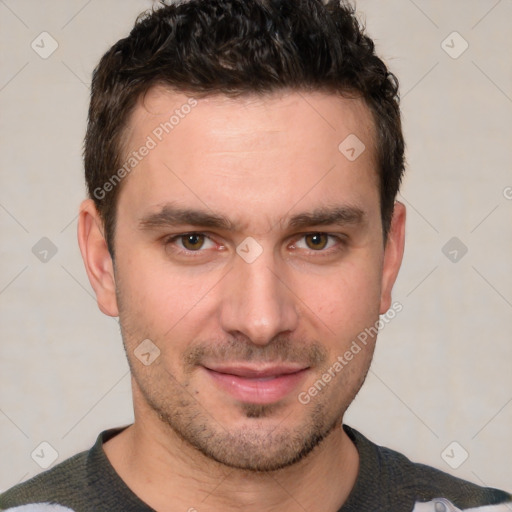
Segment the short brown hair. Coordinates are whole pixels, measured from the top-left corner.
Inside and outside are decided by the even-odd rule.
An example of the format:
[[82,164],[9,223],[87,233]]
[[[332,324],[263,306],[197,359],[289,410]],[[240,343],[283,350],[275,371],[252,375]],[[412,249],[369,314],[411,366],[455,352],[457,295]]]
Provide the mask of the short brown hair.
[[375,53],[374,44],[356,18],[354,9],[349,3],[338,0],[187,0],[158,8],[140,15],[129,36],[117,42],[102,58],[93,74],[88,124],[84,148],[85,174],[89,195],[94,201],[104,223],[108,247],[113,257],[117,198],[122,186],[111,181],[122,164],[122,138],[137,100],[153,86],[162,84],[174,90],[193,95],[223,94],[234,97],[250,93],[264,94],[286,89],[305,91],[323,91],[341,94],[354,93],[363,97],[373,116],[375,126],[382,223],[385,238],[389,229],[395,200],[404,170],[404,143],[401,126],[397,79]]

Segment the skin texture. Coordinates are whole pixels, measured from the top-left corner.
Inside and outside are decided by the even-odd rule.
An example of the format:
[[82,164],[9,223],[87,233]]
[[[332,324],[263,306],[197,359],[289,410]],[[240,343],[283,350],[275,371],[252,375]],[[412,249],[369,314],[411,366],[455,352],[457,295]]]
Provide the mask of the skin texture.
[[[362,101],[326,94],[289,91],[269,96],[231,99],[221,96],[203,98],[173,127],[123,180],[118,202],[114,264],[106,248],[102,223],[90,199],[83,202],[79,222],[79,241],[87,272],[103,313],[119,317],[124,344],[131,369],[135,424],[104,445],[107,457],[130,488],[156,510],[281,510],[336,511],[347,498],[358,471],[358,452],[341,428],[343,414],[362,385],[370,364],[376,339],[369,339],[367,345],[307,404],[299,403],[298,394],[309,389],[365,329],[374,325],[391,304],[391,292],[403,255],[405,208],[396,202],[389,238],[383,242],[371,114]],[[257,403],[240,399],[225,391],[205,368],[221,364],[243,364],[264,368],[277,363],[292,364],[305,368],[293,389],[278,399]],[[188,97],[155,87],[136,105],[124,143],[127,154],[140,147],[169,116],[187,102]],[[163,221],[162,211],[194,210],[224,218],[224,226]],[[349,134],[355,134],[367,147],[355,161],[349,161],[337,148]],[[148,366],[135,357],[138,345],[147,338],[161,352]],[[250,264],[236,252],[250,236],[262,253]],[[319,214],[343,209],[342,222],[319,224]],[[178,237],[191,232],[205,234],[204,239]]]

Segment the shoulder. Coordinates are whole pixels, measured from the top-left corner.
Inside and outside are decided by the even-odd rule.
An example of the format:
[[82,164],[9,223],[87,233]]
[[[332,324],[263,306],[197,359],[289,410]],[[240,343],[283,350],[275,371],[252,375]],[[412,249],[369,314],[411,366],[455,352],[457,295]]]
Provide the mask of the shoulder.
[[82,452],[64,461],[53,468],[37,475],[29,480],[17,485],[0,495],[0,511],[19,512],[66,512],[74,509],[67,507],[56,504],[65,504],[68,497],[73,494],[80,494],[85,491],[87,468],[87,458],[88,452]]
[[27,481],[17,485],[0,495],[0,512],[79,512],[92,511],[96,512],[118,510],[121,505],[123,511],[140,510],[151,510],[141,507],[141,502],[133,496],[111,466],[103,450],[103,444],[127,427],[118,427],[101,432],[90,450],[81,452]]
[[[6,509],[5,512],[74,512],[73,510],[59,505],[44,503],[39,503],[35,504],[31,504],[19,506],[12,508]],[[0,512],[2,512],[1,508]]]
[[512,496],[508,493],[494,488],[484,487],[456,477],[433,467],[418,463],[412,462],[404,456],[390,450],[386,450],[383,455],[393,461],[391,465],[394,472],[394,480],[397,484],[399,491],[405,494],[409,493],[415,500],[414,512],[454,512],[458,510],[473,510],[495,512],[510,511],[512,504]]
[[360,456],[360,472],[358,485],[368,488],[377,487],[376,491],[382,496],[386,496],[388,510],[408,509],[417,512],[454,512],[460,510],[466,510],[486,512],[509,512],[512,508],[512,494],[496,489],[480,486],[453,476],[433,467],[411,461],[404,455],[391,449],[374,444],[357,431],[345,426],[345,430],[358,449]]

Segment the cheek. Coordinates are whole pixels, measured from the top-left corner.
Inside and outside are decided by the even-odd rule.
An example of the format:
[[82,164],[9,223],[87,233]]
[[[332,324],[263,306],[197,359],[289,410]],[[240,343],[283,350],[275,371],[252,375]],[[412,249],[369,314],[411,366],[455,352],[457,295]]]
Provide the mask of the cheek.
[[164,261],[146,260],[142,250],[138,254],[119,260],[117,286],[120,320],[123,331],[124,344],[131,349],[135,349],[141,341],[148,338],[156,343],[160,350],[167,366],[175,360],[176,356],[185,350],[191,340],[197,338],[201,331],[215,332],[212,298],[215,294],[215,285],[223,276],[217,271],[198,273],[189,268],[177,268]]
[[304,301],[307,307],[315,313],[326,327],[331,331],[331,335],[342,335],[342,340],[349,336],[355,336],[378,319],[380,302],[380,273],[375,262],[371,265],[347,265],[340,267],[339,271],[331,272],[327,275],[313,278],[303,278],[299,295]]
[[143,250],[138,254],[119,262],[119,288],[125,303],[133,310],[143,314],[145,318],[160,318],[168,323],[186,314],[194,308],[208,292],[218,278],[217,273],[204,273],[199,275],[190,268],[173,266],[162,257],[156,258],[149,252],[145,256]]

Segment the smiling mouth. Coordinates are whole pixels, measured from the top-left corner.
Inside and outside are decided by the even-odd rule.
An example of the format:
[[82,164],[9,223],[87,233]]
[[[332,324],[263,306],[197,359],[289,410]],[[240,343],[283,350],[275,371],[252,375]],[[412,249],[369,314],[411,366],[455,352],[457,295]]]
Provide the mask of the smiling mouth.
[[308,366],[287,364],[277,365],[257,366],[238,364],[231,365],[210,365],[202,367],[217,388],[241,402],[262,404],[269,403],[274,403],[287,397],[304,379],[309,370]]

